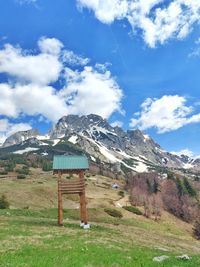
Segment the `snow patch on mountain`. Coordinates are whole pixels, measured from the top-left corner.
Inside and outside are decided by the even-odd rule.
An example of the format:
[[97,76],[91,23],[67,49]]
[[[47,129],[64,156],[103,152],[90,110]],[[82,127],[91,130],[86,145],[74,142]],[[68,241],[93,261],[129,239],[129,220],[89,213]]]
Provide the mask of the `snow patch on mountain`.
[[36,137],[37,139],[42,141],[45,140],[49,140],[50,138],[50,136],[48,135],[37,135]]
[[190,169],[194,167],[194,165],[190,163],[185,163],[183,167],[186,169]]
[[91,129],[94,131],[96,131],[104,133],[105,135],[109,134],[113,135],[117,136],[115,135],[117,134],[112,131],[110,131],[104,128],[97,126],[95,126]]
[[123,151],[117,151],[115,152],[126,158],[132,158],[132,157]]
[[150,138],[147,134],[143,134],[144,140],[145,143],[147,140],[150,140]]
[[96,162],[96,159],[92,156],[90,155],[91,160],[95,162]]
[[139,160],[135,168],[136,173],[137,172],[148,172],[148,168],[146,164],[140,161]]
[[105,156],[105,158],[106,158],[111,162],[121,162],[121,160],[117,158],[112,154],[111,153],[106,147],[102,146],[98,146],[101,154]]
[[28,147],[22,150],[18,150],[12,153],[15,154],[23,154],[28,152],[35,151],[39,150],[39,148]]
[[60,141],[60,139],[53,139],[55,140],[51,140],[53,141],[53,145],[51,146],[53,146],[57,145]]
[[78,136],[76,135],[71,136],[68,140],[70,142],[74,144],[78,143],[77,142]]

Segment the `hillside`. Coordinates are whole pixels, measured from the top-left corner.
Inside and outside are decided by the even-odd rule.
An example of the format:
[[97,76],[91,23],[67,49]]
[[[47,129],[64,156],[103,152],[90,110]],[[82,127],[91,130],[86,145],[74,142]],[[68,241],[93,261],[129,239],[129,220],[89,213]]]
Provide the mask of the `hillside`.
[[[8,177],[0,179],[0,193],[6,195],[11,205],[11,210],[0,210],[1,241],[0,246],[1,255],[0,258],[0,266],[14,266],[16,261],[18,264],[32,266],[65,266],[68,264],[75,266],[172,266],[173,264],[179,266],[199,266],[200,243],[192,238],[192,225],[184,222],[166,212],[163,211],[161,220],[157,222],[152,219],[148,219],[141,215],[140,216],[127,211],[120,206],[129,204],[127,192],[122,198],[119,194],[119,191],[123,191],[124,181],[97,175],[88,175],[85,177],[87,186],[86,191],[88,203],[91,230],[85,232],[79,228],[79,219],[78,198],[75,196],[64,196],[64,228],[57,227],[57,193],[56,178],[52,176],[52,172],[44,172],[40,169],[31,169],[32,174],[25,179],[16,179],[16,174],[12,174]],[[122,212],[123,216],[121,219],[112,217],[105,212],[103,208],[113,208]],[[157,263],[153,261],[153,257],[162,255],[166,255],[171,257],[163,263]],[[187,254],[193,258],[186,262],[176,259],[175,256]],[[111,189],[114,182],[119,183],[120,189]]]
[[[41,267],[50,266],[136,266],[184,266],[191,267],[200,265],[199,257],[200,253],[200,243],[193,236],[193,223],[197,217],[199,198],[199,176],[197,160],[193,160],[183,155],[181,157],[164,151],[154,140],[139,130],[125,132],[118,127],[111,127],[107,121],[96,115],[81,116],[69,116],[61,118],[55,126],[46,136],[42,136],[35,130],[19,132],[9,137],[0,149],[0,197],[4,194],[10,205],[10,209],[0,209],[0,221],[2,242],[0,244],[0,266],[35,266]],[[79,197],[75,195],[68,195],[63,197],[64,216],[64,228],[57,227],[57,181],[52,172],[52,160],[54,155],[67,155],[87,154],[90,164],[90,170],[85,174],[87,202],[91,227],[90,231],[83,231],[79,226]],[[154,257],[165,256],[170,257],[161,262],[155,262]],[[186,261],[175,258],[185,254],[191,258]],[[76,179],[76,176],[63,175],[64,180]],[[119,213],[122,218],[110,216],[110,212],[115,215]],[[118,189],[112,187],[116,182]]]

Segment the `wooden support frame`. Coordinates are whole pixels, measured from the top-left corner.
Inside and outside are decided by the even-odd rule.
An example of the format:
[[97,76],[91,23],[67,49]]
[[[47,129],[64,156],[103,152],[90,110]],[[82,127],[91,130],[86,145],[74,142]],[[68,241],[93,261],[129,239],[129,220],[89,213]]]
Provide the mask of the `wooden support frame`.
[[[60,170],[56,170],[55,172],[54,170],[54,174],[58,174],[58,182],[57,180],[58,186],[58,225],[62,226],[63,224],[63,215],[62,196],[64,194],[79,194],[80,200],[80,214],[81,226],[88,225],[88,216],[86,204],[85,184],[84,175],[84,170],[63,170],[65,171]],[[62,182],[61,178],[64,173],[70,174],[74,173],[79,175],[79,177],[78,181],[74,182]]]

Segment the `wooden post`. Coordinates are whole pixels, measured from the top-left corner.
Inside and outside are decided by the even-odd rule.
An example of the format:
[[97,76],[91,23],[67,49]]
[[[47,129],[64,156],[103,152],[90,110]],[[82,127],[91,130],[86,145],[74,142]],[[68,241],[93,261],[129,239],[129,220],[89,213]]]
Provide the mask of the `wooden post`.
[[80,213],[81,225],[84,224],[83,208],[83,196],[82,198],[83,193],[81,193],[83,192],[79,193],[80,199]]
[[58,179],[58,225],[62,226],[63,224],[63,215],[62,200],[62,193],[60,188],[61,176],[62,175],[60,171],[59,170]]
[[87,225],[88,223],[88,217],[87,212],[86,203],[85,190],[82,195],[83,201],[83,212],[84,224]]
[[[80,213],[81,225],[84,224],[84,220],[83,207],[83,192],[82,192],[79,194],[80,198]],[[82,174],[82,170],[80,173],[79,171],[79,177],[80,183],[81,181],[84,185],[84,174]]]
[[80,208],[81,218],[81,222],[85,222],[84,223],[86,226],[88,222],[88,218],[86,204],[85,189],[84,173],[84,171],[81,171],[79,174],[79,178],[82,183],[84,184],[84,188],[83,192],[80,193]]

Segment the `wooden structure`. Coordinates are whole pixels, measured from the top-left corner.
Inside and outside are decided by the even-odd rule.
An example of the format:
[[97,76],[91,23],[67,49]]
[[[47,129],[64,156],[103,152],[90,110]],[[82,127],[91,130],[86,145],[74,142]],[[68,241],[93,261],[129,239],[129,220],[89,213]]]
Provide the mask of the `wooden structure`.
[[[84,156],[54,156],[53,165],[53,173],[58,175],[58,223],[59,225],[63,225],[63,218],[62,195],[65,194],[79,194],[80,198],[80,216],[81,222],[80,226],[84,227],[85,229],[89,228],[88,220],[88,216],[87,212],[86,205],[85,186],[84,173],[89,167],[87,158]],[[62,181],[62,178],[61,180],[63,174],[77,174],[80,178],[76,180],[78,181]]]

